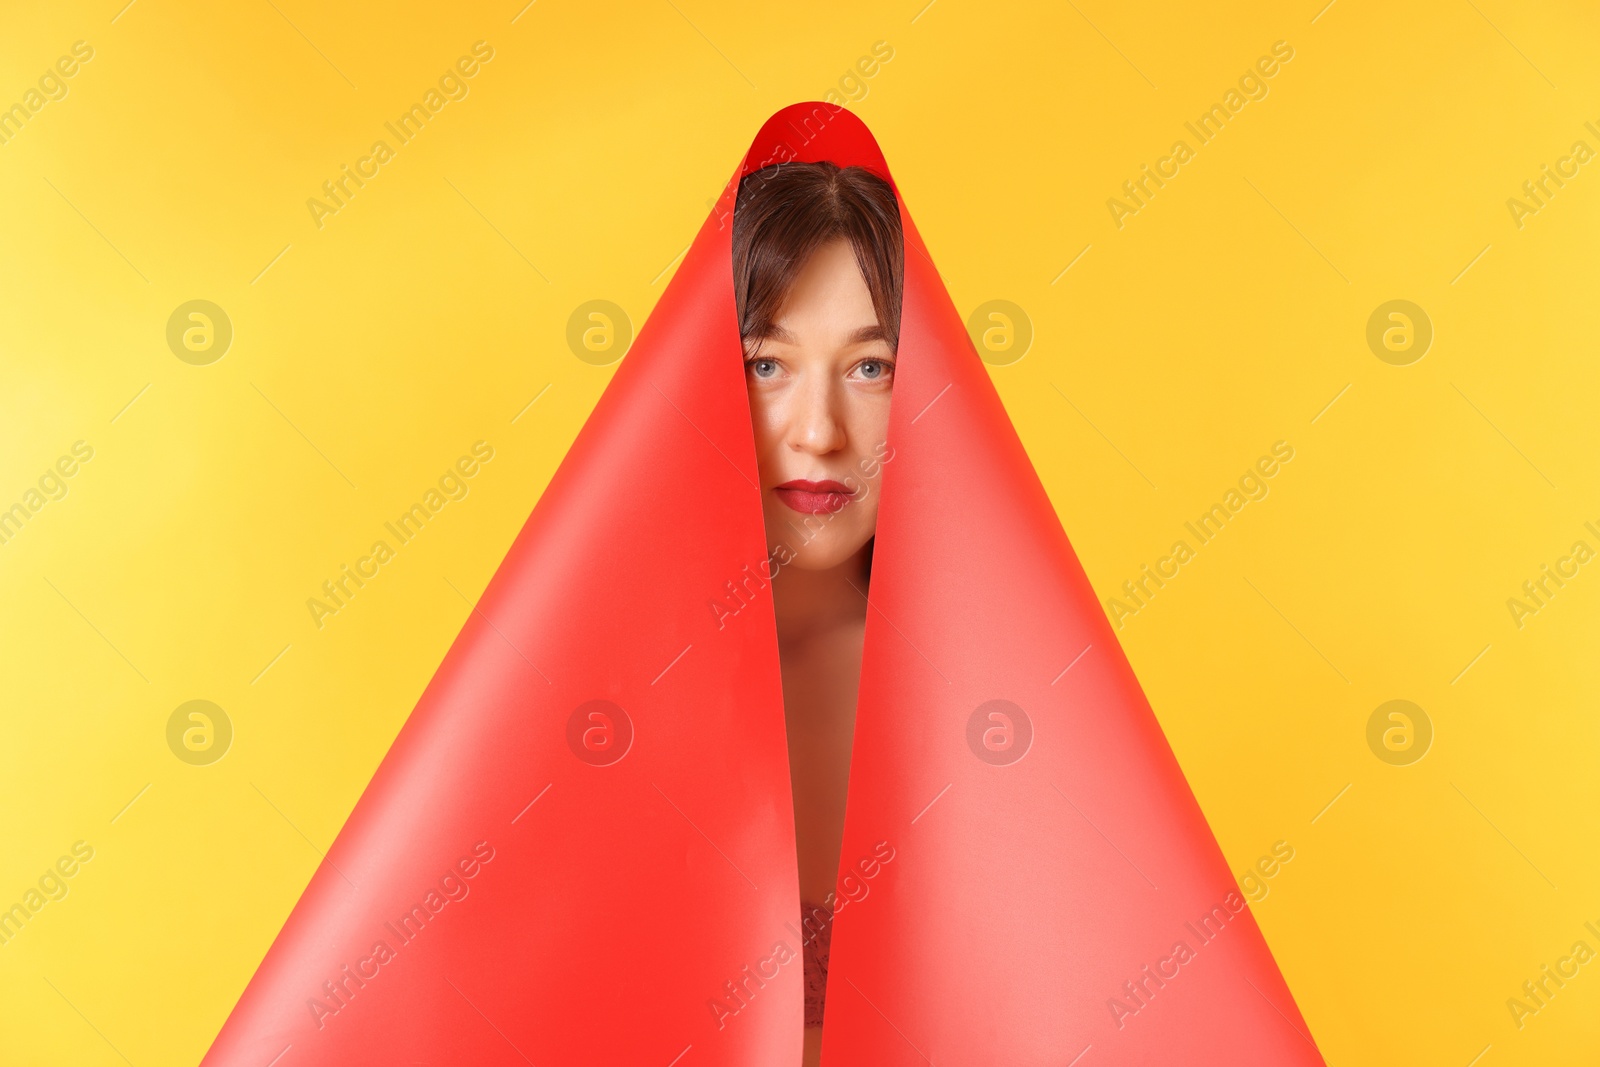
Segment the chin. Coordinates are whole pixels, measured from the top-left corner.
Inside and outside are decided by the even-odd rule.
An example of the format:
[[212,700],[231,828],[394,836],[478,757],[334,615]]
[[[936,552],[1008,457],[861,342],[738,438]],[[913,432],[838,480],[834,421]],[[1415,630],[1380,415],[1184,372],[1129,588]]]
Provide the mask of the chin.
[[799,548],[787,566],[798,569],[812,571],[831,570],[844,564],[857,555],[867,542],[868,538],[864,537],[859,539],[849,539],[819,538]]

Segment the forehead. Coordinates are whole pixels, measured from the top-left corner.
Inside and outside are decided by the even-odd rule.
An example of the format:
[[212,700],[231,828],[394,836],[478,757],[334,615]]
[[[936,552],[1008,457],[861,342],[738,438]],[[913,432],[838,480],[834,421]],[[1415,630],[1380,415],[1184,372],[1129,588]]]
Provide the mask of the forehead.
[[853,248],[845,238],[837,238],[822,245],[812,254],[797,274],[777,314],[772,337],[778,338],[780,329],[790,333],[801,330],[811,333],[853,333],[865,326],[877,326],[877,317],[870,291],[860,270]]

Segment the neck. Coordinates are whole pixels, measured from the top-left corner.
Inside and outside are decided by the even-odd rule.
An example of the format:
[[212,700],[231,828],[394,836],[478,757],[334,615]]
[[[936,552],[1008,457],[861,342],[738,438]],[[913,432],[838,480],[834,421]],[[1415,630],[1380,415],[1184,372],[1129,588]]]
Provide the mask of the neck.
[[802,641],[841,624],[862,622],[867,614],[866,595],[870,576],[867,549],[863,549],[834,568],[823,570],[806,570],[790,567],[780,569],[773,582],[774,609],[780,646]]

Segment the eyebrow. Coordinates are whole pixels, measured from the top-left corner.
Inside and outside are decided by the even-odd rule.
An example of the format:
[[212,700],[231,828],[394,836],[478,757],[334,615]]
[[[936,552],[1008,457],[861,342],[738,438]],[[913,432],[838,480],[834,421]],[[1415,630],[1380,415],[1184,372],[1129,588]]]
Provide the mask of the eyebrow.
[[[874,341],[888,341],[889,337],[883,326],[877,323],[858,328],[847,337],[845,343],[851,345]],[[762,335],[761,340],[772,340],[781,343],[794,345],[799,343],[792,334],[780,325],[772,324]]]

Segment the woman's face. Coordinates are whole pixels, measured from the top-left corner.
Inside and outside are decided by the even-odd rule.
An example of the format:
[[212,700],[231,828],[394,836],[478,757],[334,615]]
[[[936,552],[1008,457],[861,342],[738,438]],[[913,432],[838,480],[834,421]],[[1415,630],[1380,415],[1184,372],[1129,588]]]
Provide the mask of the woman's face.
[[779,564],[810,570],[832,569],[855,556],[875,533],[881,468],[884,460],[896,357],[878,320],[850,243],[841,238],[821,246],[801,270],[768,337],[746,339],[746,369],[768,544]]

